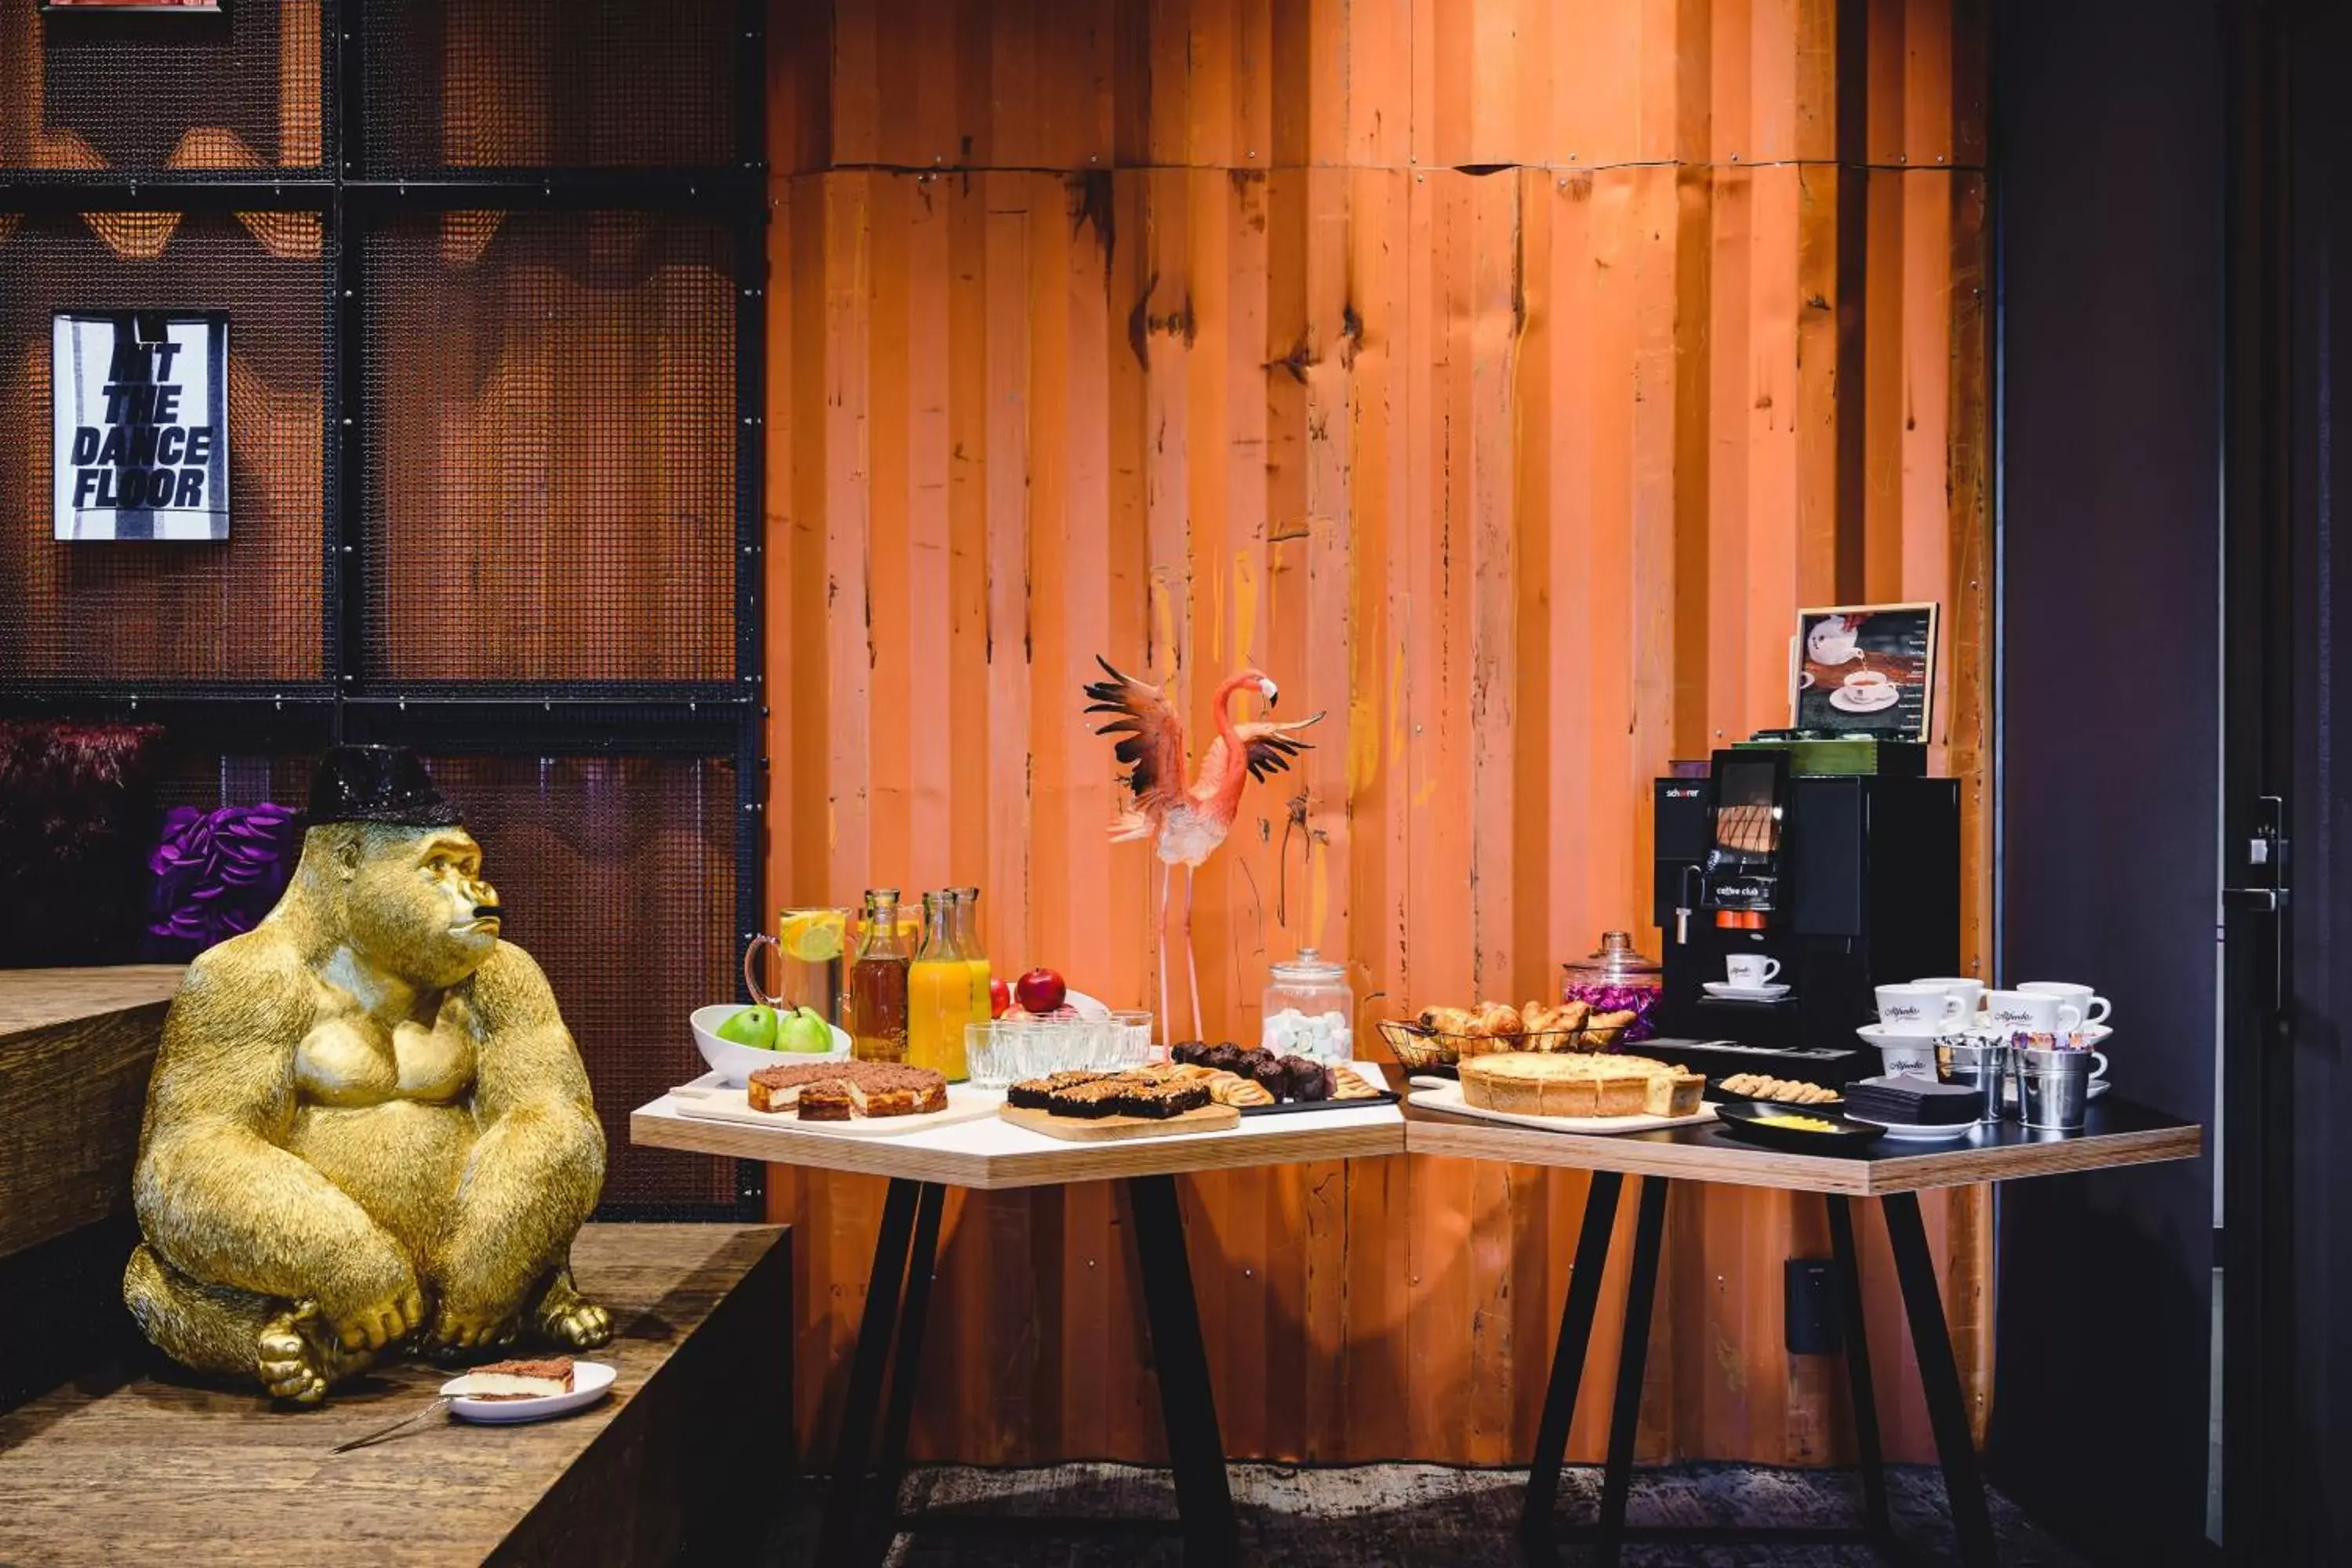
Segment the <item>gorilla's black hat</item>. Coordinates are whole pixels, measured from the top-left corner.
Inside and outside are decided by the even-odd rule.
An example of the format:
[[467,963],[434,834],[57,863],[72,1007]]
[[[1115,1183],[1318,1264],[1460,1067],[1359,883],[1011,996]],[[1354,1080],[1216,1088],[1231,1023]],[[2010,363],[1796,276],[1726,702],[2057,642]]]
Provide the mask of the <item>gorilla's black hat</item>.
[[314,779],[305,826],[339,823],[366,823],[418,827],[457,826],[461,821],[460,814],[436,789],[417,756],[410,748],[381,745],[335,745],[323,755]]

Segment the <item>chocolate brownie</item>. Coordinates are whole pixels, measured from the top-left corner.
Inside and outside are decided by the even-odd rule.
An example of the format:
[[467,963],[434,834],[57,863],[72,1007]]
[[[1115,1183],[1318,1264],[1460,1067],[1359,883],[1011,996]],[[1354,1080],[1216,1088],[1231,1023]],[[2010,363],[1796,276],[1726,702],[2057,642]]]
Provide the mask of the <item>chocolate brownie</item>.
[[1007,1090],[1007,1103],[1019,1108],[1050,1110],[1053,1097],[1063,1090],[1097,1080],[1106,1075],[1097,1072],[1083,1070],[1064,1070],[1042,1078],[1027,1079],[1014,1084]]

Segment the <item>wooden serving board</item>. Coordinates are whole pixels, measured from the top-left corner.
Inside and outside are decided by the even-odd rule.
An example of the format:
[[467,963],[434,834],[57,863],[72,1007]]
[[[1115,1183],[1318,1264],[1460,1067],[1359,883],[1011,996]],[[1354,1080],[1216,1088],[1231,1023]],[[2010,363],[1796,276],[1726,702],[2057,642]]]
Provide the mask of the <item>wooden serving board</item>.
[[1167,1120],[1118,1115],[1098,1119],[1056,1116],[1045,1110],[1004,1105],[999,1113],[1005,1121],[1048,1136],[1073,1142],[1108,1142],[1231,1130],[1240,1125],[1239,1109],[1213,1103]]
[[673,1089],[670,1094],[680,1114],[693,1119],[738,1122],[784,1131],[842,1137],[897,1137],[985,1117],[994,1111],[1000,1103],[995,1096],[952,1084],[947,1089],[947,1108],[938,1111],[901,1116],[855,1118],[846,1121],[803,1121],[795,1112],[771,1112],[755,1110],[749,1104],[745,1087],[696,1083]]
[[1411,1105],[1415,1109],[1559,1132],[1585,1134],[1608,1134],[1658,1130],[1717,1121],[1716,1105],[1703,1102],[1698,1112],[1686,1116],[1638,1115],[1606,1117],[1545,1116],[1496,1110],[1470,1105],[1465,1100],[1459,1081],[1415,1077],[1412,1080]]

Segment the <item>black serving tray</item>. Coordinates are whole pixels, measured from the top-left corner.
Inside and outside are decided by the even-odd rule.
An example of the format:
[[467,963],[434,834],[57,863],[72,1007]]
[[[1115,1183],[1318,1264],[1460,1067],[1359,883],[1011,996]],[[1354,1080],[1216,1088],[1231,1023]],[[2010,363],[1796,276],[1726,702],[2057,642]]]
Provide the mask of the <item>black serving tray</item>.
[[[1884,1130],[1876,1125],[1857,1121],[1825,1108],[1796,1106],[1767,1101],[1743,1100],[1722,1104],[1717,1109],[1718,1121],[1727,1133],[1758,1144],[1806,1154],[1860,1154],[1884,1136]],[[1811,1116],[1832,1123],[1832,1131],[1814,1131],[1762,1124],[1760,1118],[1795,1114]]]
[[1318,1101],[1279,1100],[1270,1104],[1238,1108],[1243,1117],[1253,1117],[1299,1112],[1310,1112],[1398,1104],[1402,1097],[1397,1091],[1384,1090],[1375,1095],[1347,1100],[1328,1100]]

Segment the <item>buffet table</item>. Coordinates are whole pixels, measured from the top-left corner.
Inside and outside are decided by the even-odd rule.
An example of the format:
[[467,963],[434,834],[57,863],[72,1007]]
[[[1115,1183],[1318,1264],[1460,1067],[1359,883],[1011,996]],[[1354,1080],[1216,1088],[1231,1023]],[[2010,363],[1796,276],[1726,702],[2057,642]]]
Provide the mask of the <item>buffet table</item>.
[[[2093,1103],[2083,1132],[2039,1132],[2011,1121],[1980,1127],[1948,1143],[1876,1142],[1861,1154],[1794,1154],[1744,1142],[1717,1122],[1603,1137],[1507,1125],[1405,1106],[1407,1152],[1589,1170],[1592,1174],[1531,1466],[1521,1525],[1531,1545],[1547,1548],[1559,1537],[1593,1541],[1598,1563],[1614,1565],[1628,1537],[1695,1542],[1751,1538],[1862,1539],[1892,1547],[1849,1200],[1874,1196],[1885,1215],[1963,1563],[1974,1568],[1996,1563],[1989,1510],[1916,1194],[1921,1190],[2198,1157],[2202,1129],[2111,1096]],[[1669,1184],[1674,1180],[1727,1183],[1824,1194],[1834,1254],[1864,1489],[1864,1522],[1855,1531],[1778,1532],[1627,1527],[1625,1515]],[[1641,1181],[1599,1521],[1563,1530],[1554,1517],[1558,1483],[1597,1307],[1601,1277],[1626,1175]]]
[[[898,1528],[983,1523],[935,1510],[902,1518],[897,1510],[946,1186],[994,1189],[1118,1179],[1129,1194],[1146,1319],[1188,1558],[1206,1563],[1230,1561],[1237,1533],[1173,1176],[1191,1172],[1400,1153],[1405,1147],[1405,1124],[1399,1107],[1383,1104],[1244,1117],[1235,1129],[1095,1143],[1064,1142],[990,1116],[898,1136],[838,1136],[782,1118],[774,1127],[689,1118],[667,1094],[633,1112],[630,1135],[636,1143],[889,1178],[816,1556],[818,1562],[878,1561]],[[882,1442],[871,1495],[866,1481],[877,1410],[882,1414]],[[879,1501],[878,1529],[866,1536],[869,1496]]]

